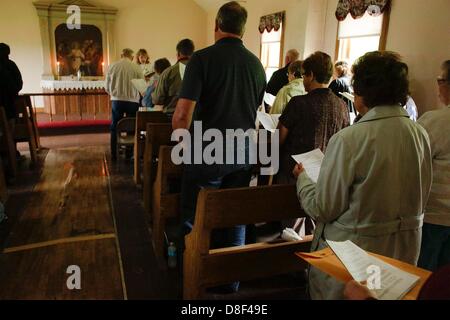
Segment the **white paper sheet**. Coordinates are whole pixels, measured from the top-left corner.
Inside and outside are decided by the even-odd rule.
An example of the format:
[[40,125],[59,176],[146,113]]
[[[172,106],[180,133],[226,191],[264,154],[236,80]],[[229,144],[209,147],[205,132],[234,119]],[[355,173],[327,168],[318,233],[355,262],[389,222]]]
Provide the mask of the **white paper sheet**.
[[182,63],[179,63],[179,73],[180,71],[181,80],[185,79],[184,78],[185,73],[186,69],[186,65]]
[[359,282],[365,282],[374,274],[370,272],[370,268],[377,267],[380,271],[380,281],[381,287],[376,290],[372,290],[379,300],[398,300],[403,298],[418,282],[420,278],[412,274],[405,272],[370,255],[351,241],[340,242],[326,241],[332,250],[341,261],[355,280]]
[[354,103],[355,102],[355,98],[354,95],[350,94],[351,93],[343,92],[345,93],[340,93],[340,95],[346,98],[352,102]]
[[324,158],[324,155],[320,149],[315,150],[301,155],[296,155],[292,156],[294,160],[298,163],[302,163],[303,166],[306,172],[313,182],[317,183],[320,173],[321,166]]
[[272,132],[273,134],[278,127],[279,121],[280,116],[281,118],[281,114],[272,115],[262,112],[257,112],[257,117],[260,122],[266,130]]

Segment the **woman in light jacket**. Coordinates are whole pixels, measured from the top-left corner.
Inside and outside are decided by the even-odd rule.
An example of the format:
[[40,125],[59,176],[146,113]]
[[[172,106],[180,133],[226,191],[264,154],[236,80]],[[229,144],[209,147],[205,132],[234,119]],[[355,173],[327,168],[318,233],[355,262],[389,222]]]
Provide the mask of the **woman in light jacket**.
[[[423,128],[409,119],[408,113],[402,108],[406,103],[409,91],[408,66],[402,62],[397,54],[390,52],[371,52],[358,59],[353,68],[353,83],[356,109],[364,116],[358,123],[337,133],[329,143],[317,185],[313,183],[300,163],[294,170],[294,176],[298,177],[297,187],[299,199],[306,213],[318,222],[312,246],[312,252],[326,248],[326,240],[339,241],[350,240],[365,250],[397,259],[412,264],[417,264],[420,250],[424,210],[430,191],[432,179],[432,167],[429,137]],[[310,292],[312,299],[343,299],[344,284],[311,267],[309,278]]]

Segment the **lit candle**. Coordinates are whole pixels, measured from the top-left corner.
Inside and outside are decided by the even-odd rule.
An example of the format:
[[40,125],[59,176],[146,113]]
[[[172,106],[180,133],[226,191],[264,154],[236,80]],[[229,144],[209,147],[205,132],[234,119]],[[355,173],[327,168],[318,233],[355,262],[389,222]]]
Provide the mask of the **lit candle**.
[[57,65],[57,73],[59,77],[60,74],[60,63],[58,60]]
[[102,68],[103,76],[105,73],[105,64],[106,63],[102,62]]

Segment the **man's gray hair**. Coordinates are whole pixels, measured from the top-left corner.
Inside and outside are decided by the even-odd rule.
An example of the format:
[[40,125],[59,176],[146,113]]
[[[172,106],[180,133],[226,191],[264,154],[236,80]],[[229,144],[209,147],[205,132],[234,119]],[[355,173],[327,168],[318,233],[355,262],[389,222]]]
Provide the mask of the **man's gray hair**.
[[133,58],[134,52],[132,49],[126,48],[122,50],[122,57]]
[[242,37],[244,35],[246,22],[247,22],[248,14],[247,10],[243,7],[236,1],[232,1],[225,4],[220,8],[216,18],[217,27],[218,26],[222,32],[234,34]]
[[292,49],[290,50],[286,53],[286,57],[287,55],[290,59],[292,63],[293,62],[299,60],[300,55],[299,51],[295,49]]

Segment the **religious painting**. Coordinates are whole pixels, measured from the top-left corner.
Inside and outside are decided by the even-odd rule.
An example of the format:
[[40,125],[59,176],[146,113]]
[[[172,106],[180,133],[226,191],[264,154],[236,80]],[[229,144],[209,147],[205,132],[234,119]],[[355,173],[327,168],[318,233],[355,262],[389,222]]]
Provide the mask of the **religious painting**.
[[96,26],[90,25],[81,25],[81,29],[76,29],[72,30],[68,29],[66,24],[60,24],[55,31],[55,37],[57,64],[57,72],[59,76],[64,76],[77,75],[79,70],[82,76],[87,77],[98,77],[103,76],[104,72],[103,67],[103,55],[102,36],[101,32]]

